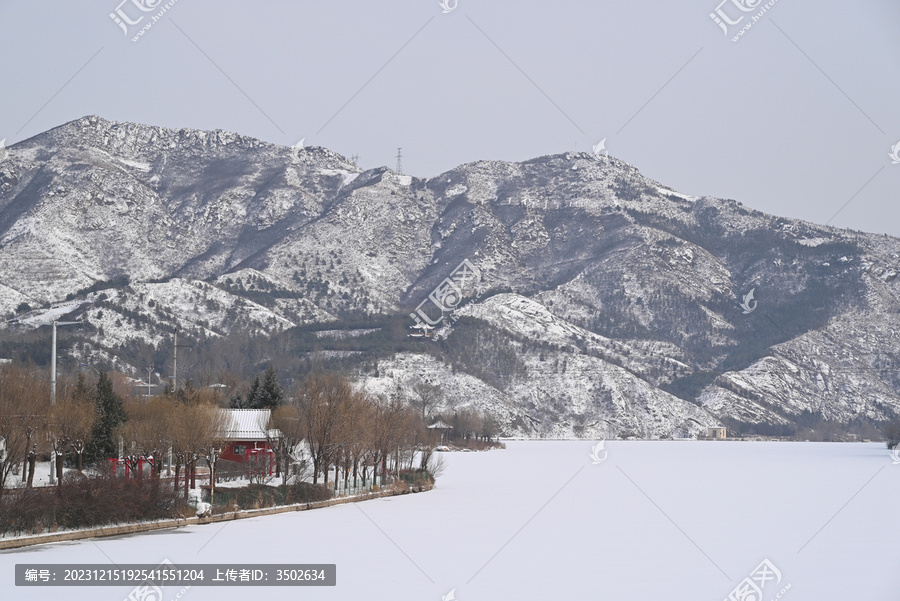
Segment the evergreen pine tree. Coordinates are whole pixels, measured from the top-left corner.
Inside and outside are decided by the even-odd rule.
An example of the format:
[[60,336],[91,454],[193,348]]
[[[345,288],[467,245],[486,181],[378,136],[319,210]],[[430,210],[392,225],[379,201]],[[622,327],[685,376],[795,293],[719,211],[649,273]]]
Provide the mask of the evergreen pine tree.
[[79,373],[78,378],[73,393],[74,400],[83,401],[88,401],[91,397],[91,392],[90,388],[87,384],[84,373]]
[[117,445],[113,437],[114,429],[126,421],[122,399],[113,391],[112,382],[105,373],[101,373],[99,377],[94,395],[95,410],[97,418],[92,430],[91,440],[86,449],[85,454],[89,462],[97,461],[116,456],[117,452]]
[[240,392],[236,391],[229,399],[228,406],[233,409],[240,409],[247,408],[245,400],[243,396]]
[[243,404],[244,408],[258,408],[257,404],[259,395],[260,383],[259,377],[257,375],[252,382],[249,388]]
[[276,409],[283,401],[283,393],[276,373],[271,364],[265,371],[261,385],[258,391],[255,407],[262,409]]

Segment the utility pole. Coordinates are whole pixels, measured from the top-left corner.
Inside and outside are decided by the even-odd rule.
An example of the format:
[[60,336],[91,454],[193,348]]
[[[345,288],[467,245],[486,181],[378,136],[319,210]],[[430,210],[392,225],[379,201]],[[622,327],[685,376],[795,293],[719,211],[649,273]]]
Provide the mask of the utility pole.
[[149,401],[149,399],[151,395],[151,375],[152,367],[148,367],[148,383],[147,381],[148,391],[147,397]]
[[402,148],[398,147],[397,150],[397,154],[396,158],[397,160],[396,171],[398,174],[402,174]]
[[[50,393],[51,406],[54,406],[56,402],[56,367],[57,345],[57,326],[80,324],[81,322],[75,321],[64,322],[54,320],[52,324],[51,374]],[[51,456],[49,480],[51,485],[56,484],[55,473],[57,458],[56,440],[54,436],[51,439]]]
[[70,321],[66,322],[53,320],[52,325],[52,339],[51,362],[51,405],[55,405],[56,401],[56,367],[57,345],[57,326],[80,324],[82,322],[76,321]]
[[177,392],[177,349],[179,346],[184,347],[191,348],[191,345],[179,345],[177,340],[178,336],[178,331],[176,327],[174,334],[173,357],[173,392]]
[[[53,320],[52,325],[51,364],[51,371],[50,394],[51,406],[56,405],[56,368],[57,346],[57,326],[74,325],[83,323],[79,321],[59,321]],[[49,482],[52,485],[56,483],[55,473],[57,460],[57,445],[55,435],[51,439],[51,456]]]

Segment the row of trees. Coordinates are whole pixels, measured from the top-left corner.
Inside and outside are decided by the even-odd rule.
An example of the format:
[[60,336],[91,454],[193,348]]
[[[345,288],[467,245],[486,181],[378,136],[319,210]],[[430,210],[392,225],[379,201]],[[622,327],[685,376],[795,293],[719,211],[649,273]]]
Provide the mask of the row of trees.
[[116,398],[111,381],[103,374],[94,389],[89,388],[82,375],[74,386],[64,386],[64,393],[53,406],[49,403],[49,382],[39,369],[7,364],[0,367],[0,496],[12,472],[17,472],[21,464],[23,478],[30,488],[34,477],[34,466],[39,455],[49,455],[53,463],[56,477],[61,478],[66,453],[71,451],[78,469],[82,469],[84,457],[88,455],[93,458],[104,454],[104,431],[105,425],[98,418],[98,407],[114,407]]
[[187,497],[189,489],[195,487],[198,462],[203,458],[208,464],[212,473],[220,451],[222,434],[226,424],[223,411],[200,394],[187,397],[187,403],[175,395],[164,395],[147,399],[129,398],[122,404],[126,420],[114,430],[114,438],[123,440],[122,458],[135,479],[142,480],[144,475],[143,462],[150,462],[150,478],[157,484],[161,475],[163,465],[168,465],[173,471],[175,489],[183,480],[184,496]]
[[49,382],[44,371],[32,367],[8,364],[0,366],[0,496],[8,483],[10,476],[21,468],[22,479],[30,489],[33,483],[37,458],[49,456],[55,477],[61,482],[67,456],[80,473],[85,465],[117,454],[117,441],[122,425],[128,419],[121,394],[116,391],[113,380],[104,373],[100,373],[96,381],[89,383],[81,373],[74,382],[63,380],[56,404],[51,404]]
[[[433,410],[442,397],[439,389],[432,385],[417,385],[408,403],[399,389],[387,398],[375,397],[355,387],[345,376],[315,371],[285,394],[273,369],[256,378],[243,395],[223,398],[214,390],[189,386],[152,398],[133,396],[130,387],[102,373],[92,382],[80,373],[76,381],[62,381],[56,405],[50,406],[47,374],[40,369],[8,364],[0,367],[0,487],[7,487],[10,474],[22,467],[22,480],[32,486],[36,459],[49,456],[55,461],[55,474],[61,483],[66,460],[80,472],[85,464],[96,464],[114,456],[123,459],[134,479],[142,480],[146,475],[142,465],[150,463],[149,477],[158,483],[164,463],[173,469],[176,489],[181,481],[185,493],[195,486],[198,462],[205,461],[213,475],[223,447],[226,416],[220,406],[272,409],[268,431],[281,433],[268,440],[275,454],[277,475],[287,479],[308,459],[313,483],[328,482],[331,475],[369,482],[375,473],[397,473],[402,469],[427,468],[427,456],[416,466],[412,465],[417,452],[436,445],[441,433],[426,428],[426,421],[434,420]],[[454,427],[460,438],[495,436],[496,423],[468,410],[441,417]]]
[[472,440],[480,442],[491,442],[500,434],[500,424],[490,413],[480,413],[472,409],[467,408],[439,416],[442,421],[452,427],[446,433],[446,439],[452,441],[459,441],[464,443]]
[[273,410],[270,428],[279,430],[282,436],[269,442],[275,451],[279,473],[287,473],[291,462],[297,459],[294,450],[306,446],[310,455],[313,483],[318,483],[320,476],[327,485],[332,470],[346,481],[360,479],[364,486],[374,474],[400,473],[404,469],[433,470],[431,450],[440,442],[442,432],[426,427],[438,418],[450,426],[445,432],[446,439],[467,443],[472,440],[484,443],[498,437],[500,429],[499,424],[491,415],[465,409],[442,415],[431,412],[442,400],[441,390],[433,384],[415,384],[406,396],[398,388],[386,398],[374,396],[358,389],[346,378],[334,373],[313,373]]
[[[287,396],[278,389],[277,402],[270,401],[261,405],[229,402],[239,408],[267,408],[273,410],[267,428],[270,445],[275,455],[275,474],[287,482],[290,475],[311,476],[313,483],[328,483],[331,474],[362,481],[363,487],[379,469],[382,474],[398,472],[405,465],[411,468],[414,454],[433,438],[416,409],[395,395],[388,399],[376,398],[356,389],[347,378],[334,373],[315,373],[310,375]],[[182,481],[185,495],[195,486],[196,469],[200,460],[204,461],[210,470],[210,479],[214,484],[219,458],[225,444],[226,414],[199,391],[185,397],[184,390],[178,393],[146,399],[128,399],[122,406],[127,419],[113,430],[113,438],[121,437],[125,442],[124,458],[135,478],[142,478],[141,460],[152,460],[151,477],[159,479],[160,455],[171,451],[176,488]],[[272,390],[270,371],[249,390]],[[308,455],[309,473],[303,469]],[[244,399],[255,398],[252,393]]]
[[9,484],[10,476],[21,468],[22,479],[29,488],[33,485],[35,464],[40,457],[50,456],[56,478],[62,482],[66,457],[80,473],[85,464],[96,464],[106,459],[121,456],[138,480],[144,473],[137,466],[146,460],[151,463],[151,476],[159,478],[164,456],[172,449],[176,480],[182,468],[193,477],[198,458],[207,456],[221,432],[223,415],[214,402],[216,397],[210,391],[191,388],[149,399],[132,396],[124,383],[117,387],[107,374],[99,373],[95,382],[90,382],[80,373],[74,383],[62,381],[56,404],[50,405],[49,382],[43,370],[8,364],[0,367],[0,496]]
[[0,458],[4,459],[0,465],[0,497],[12,472],[24,463],[33,447],[41,438],[41,430],[46,421],[47,407],[34,407],[33,399],[49,399],[49,385],[35,377],[34,372],[21,367],[6,365],[0,367],[0,437]]

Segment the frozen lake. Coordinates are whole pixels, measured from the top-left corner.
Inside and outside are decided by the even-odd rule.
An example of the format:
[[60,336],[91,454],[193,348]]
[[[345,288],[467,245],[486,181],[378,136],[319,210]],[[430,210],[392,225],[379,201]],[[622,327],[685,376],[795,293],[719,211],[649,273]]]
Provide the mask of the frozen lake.
[[[127,598],[132,587],[14,588],[14,563],[175,563],[336,563],[337,587],[261,588],[194,587],[180,595],[186,601],[241,599],[440,599],[453,589],[458,601],[583,599],[721,601],[766,558],[780,573],[780,582],[766,579],[762,598],[791,600],[836,599],[896,600],[900,583],[900,544],[895,543],[900,527],[900,465],[894,465],[882,443],[666,442],[615,441],[606,443],[607,459],[597,465],[590,460],[591,442],[509,442],[505,451],[445,454],[448,469],[432,492],[308,511],[110,539],[56,544],[0,553],[0,599],[81,599],[118,601]],[[164,601],[175,599],[181,587],[166,587]]]

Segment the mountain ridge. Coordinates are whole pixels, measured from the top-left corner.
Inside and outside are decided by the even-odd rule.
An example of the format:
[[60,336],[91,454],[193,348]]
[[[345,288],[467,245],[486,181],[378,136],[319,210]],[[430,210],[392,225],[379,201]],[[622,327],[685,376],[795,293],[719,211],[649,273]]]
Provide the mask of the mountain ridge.
[[[804,426],[811,416],[844,424],[893,420],[900,409],[900,379],[897,375],[899,240],[767,215],[730,200],[680,194],[616,158],[572,151],[518,162],[474,161],[428,179],[402,175],[385,167],[363,170],[330,149],[283,147],[225,131],[179,130],[108,121],[89,115],[10,146],[0,164],[0,304],[8,336],[30,330],[68,298],[79,303],[73,313],[92,325],[72,351],[79,361],[97,361],[138,372],[137,358],[164,367],[166,337],[174,328],[206,345],[241,333],[282,341],[280,357],[260,355],[260,361],[282,362],[286,374],[298,364],[305,328],[390,317],[385,336],[350,369],[360,386],[387,393],[379,365],[417,365],[448,390],[474,390],[455,381],[460,370],[487,386],[478,389],[491,400],[447,398],[447,406],[496,406],[510,435],[694,436],[706,426],[726,424],[739,430]],[[466,260],[479,271],[477,287],[456,299],[433,339],[409,340],[417,307],[437,319],[431,294]],[[745,313],[739,302],[753,289],[757,305]],[[414,378],[393,366],[396,383]],[[460,352],[467,343],[482,366]]]

